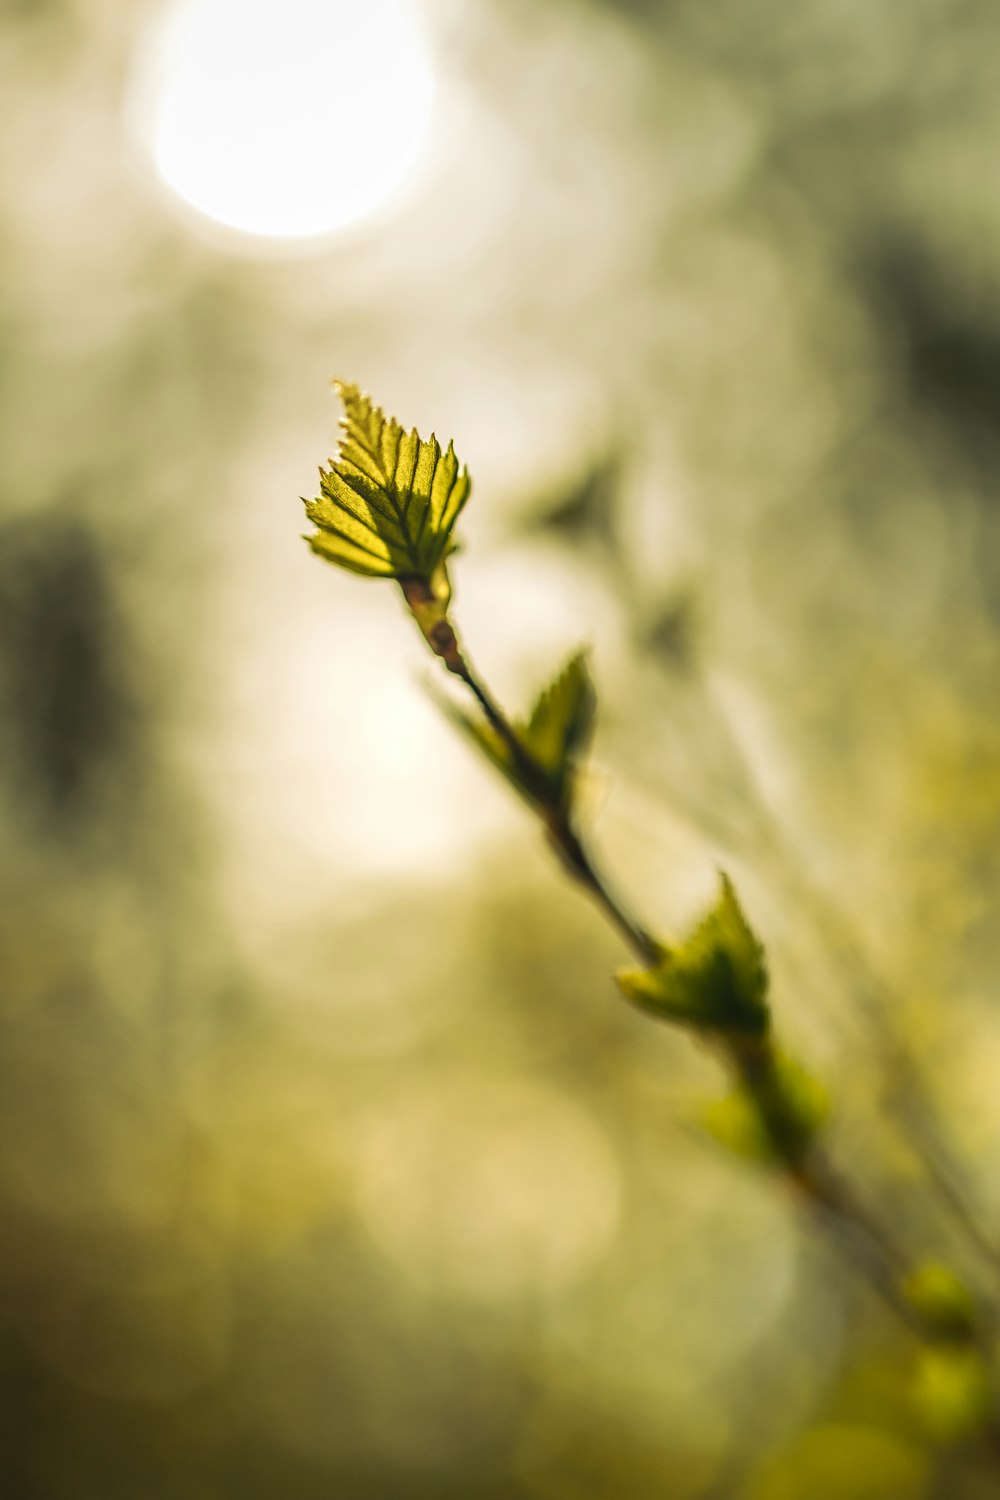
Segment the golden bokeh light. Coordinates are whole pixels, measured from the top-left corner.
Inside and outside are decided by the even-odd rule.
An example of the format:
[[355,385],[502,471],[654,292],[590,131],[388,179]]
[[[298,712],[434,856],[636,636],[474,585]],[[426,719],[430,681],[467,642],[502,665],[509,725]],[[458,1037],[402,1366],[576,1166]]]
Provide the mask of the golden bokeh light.
[[430,116],[434,88],[430,56],[410,0],[367,0],[363,6],[344,0],[258,0],[238,6],[231,0],[179,0],[157,28],[140,69],[139,105],[146,142],[162,180],[199,213],[221,225],[256,236],[292,240],[326,235],[367,216],[394,194],[420,154]]

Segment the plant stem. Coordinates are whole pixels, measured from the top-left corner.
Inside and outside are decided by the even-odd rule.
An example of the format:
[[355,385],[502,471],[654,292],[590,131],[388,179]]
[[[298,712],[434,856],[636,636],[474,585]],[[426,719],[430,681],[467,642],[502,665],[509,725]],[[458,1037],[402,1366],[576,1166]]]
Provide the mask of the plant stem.
[[761,1038],[727,1037],[720,1041],[720,1050],[737,1083],[755,1103],[761,1122],[778,1157],[781,1172],[802,1203],[840,1234],[849,1229],[851,1251],[863,1260],[866,1274],[895,1312],[913,1325],[915,1321],[913,1311],[897,1290],[911,1268],[910,1258],[881,1223],[871,1215],[814,1140],[805,1145],[789,1116],[778,1065],[778,1055],[770,1032]]
[[[830,1166],[812,1146],[808,1166],[798,1151],[788,1145],[782,1122],[774,1117],[773,1099],[781,1093],[769,1087],[775,1074],[776,1056],[769,1036],[762,1041],[734,1040],[723,1047],[724,1060],[761,1111],[763,1122],[778,1151],[781,1170],[801,1201],[827,1218],[860,1230],[868,1249],[867,1269],[897,1312],[909,1311],[893,1288],[909,1267],[906,1257],[839,1182]],[[660,957],[660,948],[647,930],[628,911],[598,870],[585,842],[563,809],[550,809],[540,803],[535,805],[550,841],[570,875],[586,889],[643,965],[654,965]],[[502,739],[529,785],[535,780],[534,767],[515,730],[456,642],[444,664],[465,683],[480,705],[490,725]]]
[[[913,1266],[912,1258],[858,1198],[813,1139],[806,1147],[790,1124],[780,1082],[777,1051],[770,1030],[762,1038],[724,1037],[716,1042],[724,1062],[753,1103],[775,1152],[776,1168],[802,1204],[848,1254],[883,1301],[914,1332],[928,1344],[940,1342],[942,1335],[903,1294],[902,1287]],[[661,949],[648,930],[634,917],[597,868],[594,858],[564,805],[553,806],[545,780],[518,733],[469,662],[448,619],[438,620],[430,630],[421,626],[433,651],[474,696],[487,720],[509,752],[529,799],[565,869],[589,894],[643,966],[655,966],[661,959]],[[968,1339],[985,1363],[989,1358],[988,1329],[977,1324]],[[1000,1424],[993,1420],[984,1432],[984,1439],[1000,1451]]]
[[[609,920],[643,964],[656,964],[660,949],[649,932],[630,914],[597,867],[594,860],[564,808],[551,808],[541,798],[535,805],[544,822],[549,840],[570,875],[589,892]],[[526,752],[514,728],[462,653],[458,652],[456,667],[449,668],[464,681],[479,703],[490,725],[506,744],[527,786],[542,785],[533,761]]]
[[548,837],[567,871],[583,888],[587,890],[628,945],[644,965],[654,965],[660,957],[660,948],[649,932],[629,913],[606,879],[596,868],[593,857],[566,815],[561,813],[546,820]]

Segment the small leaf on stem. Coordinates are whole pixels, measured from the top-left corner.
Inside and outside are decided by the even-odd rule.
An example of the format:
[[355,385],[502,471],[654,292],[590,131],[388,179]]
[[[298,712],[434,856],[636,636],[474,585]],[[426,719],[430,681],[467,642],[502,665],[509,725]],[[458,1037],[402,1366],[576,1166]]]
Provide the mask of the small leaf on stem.
[[770,1058],[770,1064],[752,1088],[744,1083],[722,1098],[709,1104],[702,1113],[702,1123],[706,1131],[718,1142],[737,1155],[772,1164],[778,1161],[797,1161],[803,1157],[826,1122],[829,1112],[829,1101],[825,1090],[816,1078],[785,1054],[774,1052]]
[[769,1013],[766,1001],[768,981],[763,947],[748,924],[729,879],[723,875],[719,900],[682,944],[662,949],[660,961],[652,968],[621,972],[616,977],[625,997],[646,1013],[703,1031],[764,1037],[769,1027]]
[[931,1328],[943,1339],[966,1340],[975,1328],[975,1304],[971,1293],[962,1281],[946,1266],[935,1261],[921,1263],[908,1277],[903,1287],[904,1295],[925,1326]]
[[985,1429],[989,1423],[993,1397],[989,1373],[980,1350],[971,1344],[945,1343],[921,1351],[914,1379],[914,1396],[917,1409],[930,1436],[939,1443],[961,1443]]
[[538,697],[526,719],[514,721],[511,727],[522,753],[516,756],[512,747],[483,715],[443,700],[443,705],[450,718],[470,737],[520,795],[550,811],[568,812],[573,802],[579,759],[585,751],[592,732],[596,706],[596,696],[587,664],[587,651],[578,651]]

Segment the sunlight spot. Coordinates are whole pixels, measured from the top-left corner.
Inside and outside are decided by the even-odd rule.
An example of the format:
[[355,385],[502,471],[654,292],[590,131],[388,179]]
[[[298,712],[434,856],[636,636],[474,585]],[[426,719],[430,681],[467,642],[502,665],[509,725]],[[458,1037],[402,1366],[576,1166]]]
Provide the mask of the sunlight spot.
[[389,199],[414,165],[427,131],[434,89],[430,55],[409,0],[177,0],[156,30],[141,65],[137,101],[141,130],[162,179],[191,206],[215,222],[253,235],[289,239],[321,236],[361,219]]

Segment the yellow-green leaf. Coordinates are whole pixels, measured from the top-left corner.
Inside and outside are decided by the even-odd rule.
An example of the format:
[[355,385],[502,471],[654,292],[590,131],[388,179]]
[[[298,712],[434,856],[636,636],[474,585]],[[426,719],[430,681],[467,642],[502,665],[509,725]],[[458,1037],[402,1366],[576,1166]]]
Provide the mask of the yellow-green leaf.
[[748,924],[729,879],[723,875],[719,900],[682,944],[663,948],[659,963],[651,968],[622,972],[616,977],[625,997],[647,1013],[701,1030],[762,1036],[767,1032],[769,1017],[766,1000],[768,983],[764,949]]
[[531,802],[549,809],[568,810],[572,802],[578,760],[584,752],[593,726],[596,696],[587,665],[586,651],[575,653],[552,682],[539,695],[527,718],[511,724],[523,753],[519,757],[482,715],[441,699],[448,716],[464,731],[515,789]]
[[709,1104],[703,1111],[702,1122],[707,1132],[728,1149],[738,1155],[762,1161],[797,1159],[805,1154],[828,1117],[829,1103],[827,1094],[820,1082],[792,1059],[781,1053],[773,1053],[771,1064],[753,1089],[743,1084],[726,1096]]
[[305,501],[307,516],[319,529],[307,538],[315,553],[361,575],[403,579],[419,578],[429,581],[451,546],[451,532],[471,490],[467,470],[459,465],[452,442],[443,453],[435,436],[423,441],[414,429],[407,433],[394,418],[388,418],[357,385],[337,382],[336,389],[344,408],[340,446],[328,469],[320,469],[320,497]]
[[975,1326],[975,1304],[971,1293],[962,1281],[947,1267],[934,1260],[920,1264],[908,1277],[903,1286],[904,1295],[925,1327],[932,1329],[942,1339],[955,1339],[960,1341],[971,1336]]
[[586,651],[578,651],[568,662],[551,684],[540,693],[526,721],[516,726],[520,738],[534,760],[562,788],[570,775],[578,753],[585,747],[592,730],[596,705],[596,696],[588,669]]
[[986,1427],[990,1419],[992,1396],[990,1376],[981,1352],[972,1344],[945,1343],[922,1351],[915,1376],[914,1394],[918,1410],[929,1433],[937,1442],[950,1443],[966,1440]]

